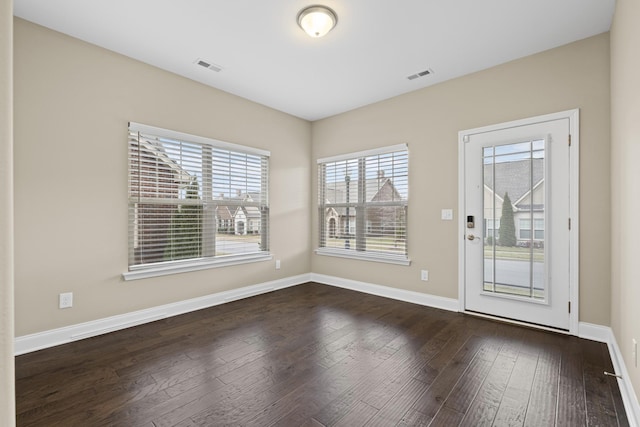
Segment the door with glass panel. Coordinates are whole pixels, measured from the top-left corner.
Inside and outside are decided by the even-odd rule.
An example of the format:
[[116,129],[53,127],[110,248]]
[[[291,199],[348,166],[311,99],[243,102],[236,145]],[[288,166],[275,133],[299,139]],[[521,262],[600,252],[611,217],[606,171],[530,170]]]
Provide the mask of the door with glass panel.
[[500,126],[461,133],[461,150],[463,150],[464,184],[463,232],[464,304],[465,310],[561,329],[568,330],[570,321],[570,169],[569,118],[522,124]]

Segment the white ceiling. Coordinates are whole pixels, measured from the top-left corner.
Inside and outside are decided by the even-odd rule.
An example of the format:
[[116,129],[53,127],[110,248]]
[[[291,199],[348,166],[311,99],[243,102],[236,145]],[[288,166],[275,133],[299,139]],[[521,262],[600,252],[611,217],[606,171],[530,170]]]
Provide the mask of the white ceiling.
[[[336,11],[339,23],[332,32],[320,39],[309,38],[296,24],[296,13],[316,0],[14,0],[14,12],[17,16],[211,86],[308,120],[316,120],[581,39],[609,30],[616,0],[325,0],[321,2]],[[198,57],[223,67],[217,73],[194,64]],[[434,74],[412,80],[406,77],[429,68]]]

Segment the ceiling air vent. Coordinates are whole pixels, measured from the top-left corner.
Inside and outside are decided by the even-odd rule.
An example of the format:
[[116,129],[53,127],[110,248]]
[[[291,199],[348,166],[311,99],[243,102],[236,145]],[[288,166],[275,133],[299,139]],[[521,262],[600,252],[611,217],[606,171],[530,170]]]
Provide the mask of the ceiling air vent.
[[216,72],[222,71],[222,67],[218,65],[212,63],[208,61],[203,60],[199,58],[194,63],[198,65]]
[[407,76],[407,79],[412,80],[417,79],[417,78],[429,75],[433,73],[433,70],[429,69],[426,69],[426,70],[418,72],[414,74]]

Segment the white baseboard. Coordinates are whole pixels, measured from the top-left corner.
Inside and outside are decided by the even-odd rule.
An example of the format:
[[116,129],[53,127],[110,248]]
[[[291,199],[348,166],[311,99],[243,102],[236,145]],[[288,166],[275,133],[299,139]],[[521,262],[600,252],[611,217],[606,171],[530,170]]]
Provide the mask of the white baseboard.
[[[15,354],[19,355],[91,337],[166,318],[265,293],[309,282],[315,282],[393,299],[450,311],[458,312],[460,307],[457,299],[448,298],[331,276],[309,273],[245,287],[151,308],[24,336],[15,337]],[[615,337],[610,327],[580,322],[578,336],[607,344],[614,368],[615,373],[622,376],[618,382],[630,426],[636,427],[640,426],[640,407]]]
[[578,331],[578,337],[604,343],[608,343],[611,338],[612,332],[610,327],[584,322],[579,322]]
[[631,427],[638,427],[640,424],[640,406],[628,373],[623,357],[612,329],[606,326],[596,325],[584,322],[580,322],[579,327],[579,337],[596,341],[602,342],[607,344],[614,369],[614,373],[622,377],[617,379],[627,416]]
[[178,302],[96,320],[19,337],[15,338],[15,355],[23,354],[99,335],[166,318],[261,294],[309,282],[310,274],[300,275],[226,291]]
[[607,343],[611,357],[615,372],[623,377],[618,379],[618,382],[630,426],[635,427],[640,426],[640,405],[632,384],[621,353],[614,335],[611,330],[611,340]]
[[460,307],[458,299],[447,298],[423,293],[405,290],[363,282],[340,278],[338,277],[311,273],[311,280],[318,283],[339,287],[388,298],[422,305],[450,311],[458,312]]
[[59,328],[15,338],[15,356],[83,339],[182,314],[252,296],[312,281],[417,304],[453,311],[458,311],[459,306],[457,300],[403,290],[330,276],[314,274],[310,273],[240,288],[173,303]]
[[[640,427],[640,407],[614,335],[610,327],[592,324],[585,322],[579,322],[578,333],[579,337],[607,344],[614,368],[615,373],[622,376],[618,381],[626,413],[631,427]],[[311,280],[315,282],[403,301],[451,311],[459,311],[459,300],[409,291],[331,276],[311,273]]]

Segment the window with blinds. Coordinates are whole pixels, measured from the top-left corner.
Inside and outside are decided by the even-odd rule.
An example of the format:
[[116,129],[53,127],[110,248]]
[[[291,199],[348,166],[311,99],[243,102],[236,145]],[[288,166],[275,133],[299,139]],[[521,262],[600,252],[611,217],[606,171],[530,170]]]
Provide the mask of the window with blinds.
[[408,264],[407,243],[408,169],[409,152],[406,145],[402,144],[378,149],[318,160],[319,247],[315,252],[324,255],[333,255]]
[[152,269],[164,269],[212,266],[222,260],[235,261],[256,259],[269,252],[268,238],[269,234],[268,171],[269,153],[262,150],[130,122],[128,143],[129,163],[128,197],[129,201],[129,271]]

